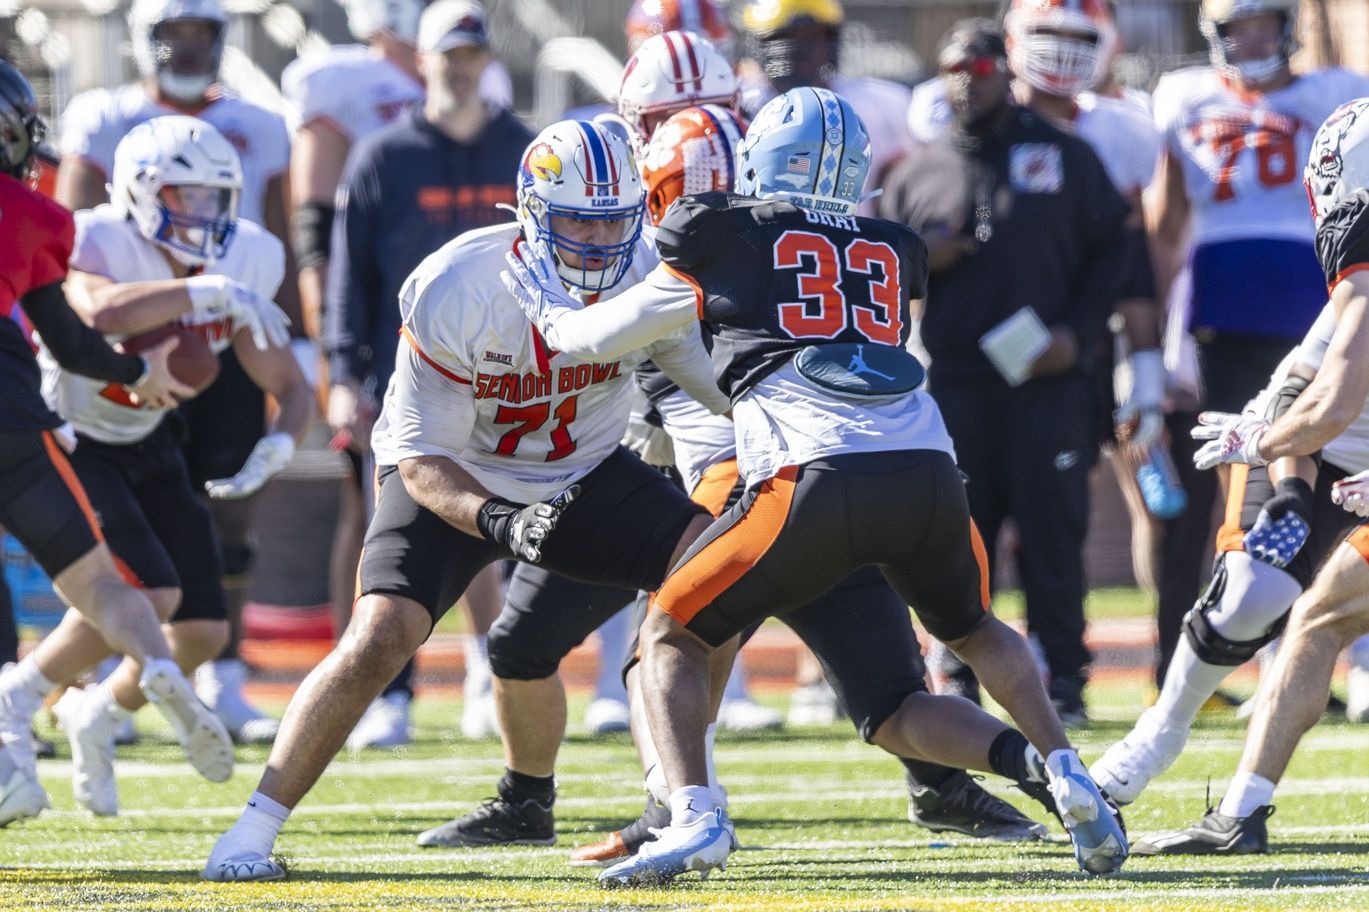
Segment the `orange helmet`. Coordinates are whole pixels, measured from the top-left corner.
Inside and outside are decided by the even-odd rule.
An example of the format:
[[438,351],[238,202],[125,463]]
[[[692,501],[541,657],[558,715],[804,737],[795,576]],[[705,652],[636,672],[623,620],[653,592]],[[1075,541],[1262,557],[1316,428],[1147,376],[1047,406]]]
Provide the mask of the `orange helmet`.
[[686,108],[674,114],[656,130],[641,162],[648,217],[652,225],[658,225],[669,207],[678,197],[712,191],[732,191],[735,180],[735,160],[736,150],[746,131],[747,124],[730,109],[714,104]]
[[706,37],[730,59],[732,55],[733,43],[732,30],[727,18],[713,0],[634,0],[626,22],[627,47],[629,55],[633,54],[647,38],[669,31],[691,31]]
[[1014,0],[1005,18],[1010,68],[1016,76],[1037,89],[1055,95],[1071,95],[1091,89],[1103,80],[1117,44],[1117,35],[1112,16],[1105,0]]

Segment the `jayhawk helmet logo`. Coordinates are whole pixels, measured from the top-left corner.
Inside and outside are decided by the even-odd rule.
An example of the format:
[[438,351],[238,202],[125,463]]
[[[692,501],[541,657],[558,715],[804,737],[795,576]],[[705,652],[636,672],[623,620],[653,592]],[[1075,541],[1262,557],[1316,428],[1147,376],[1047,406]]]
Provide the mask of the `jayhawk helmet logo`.
[[549,144],[545,143],[539,143],[529,150],[524,166],[525,170],[531,173],[535,178],[550,182],[556,182],[561,179],[563,168],[562,161]]

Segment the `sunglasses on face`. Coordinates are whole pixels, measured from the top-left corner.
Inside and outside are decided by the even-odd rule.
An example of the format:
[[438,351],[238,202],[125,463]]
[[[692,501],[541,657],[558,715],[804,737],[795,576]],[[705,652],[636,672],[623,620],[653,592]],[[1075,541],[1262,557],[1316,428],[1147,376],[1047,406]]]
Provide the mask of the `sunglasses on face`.
[[939,71],[943,75],[967,75],[978,78],[986,77],[1000,71],[1002,67],[1002,58],[991,56],[981,56],[979,57],[965,58],[951,62],[942,64]]

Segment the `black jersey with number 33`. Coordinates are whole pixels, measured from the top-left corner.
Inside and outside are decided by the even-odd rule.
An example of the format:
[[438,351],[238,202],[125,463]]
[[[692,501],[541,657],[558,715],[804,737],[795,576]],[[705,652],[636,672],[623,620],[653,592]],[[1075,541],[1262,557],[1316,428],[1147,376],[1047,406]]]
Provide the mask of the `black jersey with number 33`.
[[678,199],[666,213],[655,240],[664,264],[696,288],[701,318],[713,335],[712,352],[718,386],[735,402],[755,384],[809,346],[829,342],[871,343],[903,347],[910,332],[909,302],[925,295],[928,270],[925,246],[914,232],[902,225],[879,219],[811,212],[785,202],[712,192]]

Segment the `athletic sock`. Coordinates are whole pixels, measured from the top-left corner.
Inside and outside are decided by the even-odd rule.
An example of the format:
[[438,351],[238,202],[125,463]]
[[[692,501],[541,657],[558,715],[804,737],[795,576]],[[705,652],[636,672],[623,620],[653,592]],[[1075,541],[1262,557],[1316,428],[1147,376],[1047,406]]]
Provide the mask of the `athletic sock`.
[[119,704],[107,679],[92,687],[88,692],[88,698],[99,712],[106,716],[116,725],[121,724],[132,716],[135,710],[127,708]]
[[1180,634],[1157,701],[1142,717],[1148,717],[1159,727],[1189,731],[1200,709],[1235,668],[1231,666],[1211,664],[1200,660],[1185,634]]
[[281,829],[291,813],[285,806],[258,791],[254,791],[238,821],[233,827],[236,842],[243,848],[268,858]]
[[507,768],[499,786],[500,792],[509,798],[518,801],[532,800],[547,807],[554,803],[556,792],[556,785],[554,776],[540,777],[523,774]]
[[[1040,755],[1021,732],[1015,729],[1009,728],[1000,733],[989,746],[988,759],[990,769],[999,775],[1017,782],[1026,782],[1033,781],[1033,769],[1029,759],[1029,752],[1039,759]],[[1040,772],[1044,781],[1044,763],[1035,772]]]
[[707,727],[705,733],[705,754],[707,778],[707,785],[714,793],[716,803],[721,806],[726,805],[725,791],[720,788],[714,761],[714,748],[716,736],[716,723],[710,723]]
[[1243,818],[1248,817],[1258,809],[1271,803],[1276,784],[1256,774],[1242,771],[1235,775],[1218,808],[1218,813],[1230,817]]
[[20,661],[12,670],[9,676],[9,685],[14,688],[28,693],[36,697],[40,701],[55,689],[56,683],[46,678],[39,669],[34,656],[30,654]]
[[715,809],[716,805],[711,790],[706,786],[686,786],[674,792],[670,797],[671,826],[688,826]]
[[633,855],[646,842],[656,838],[649,831],[653,828],[659,829],[670,825],[670,810],[649,797],[644,810],[640,817],[619,831],[619,835],[628,851]]

